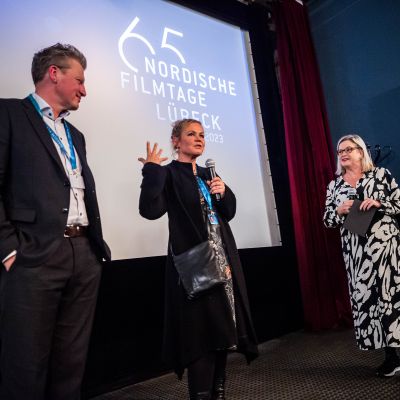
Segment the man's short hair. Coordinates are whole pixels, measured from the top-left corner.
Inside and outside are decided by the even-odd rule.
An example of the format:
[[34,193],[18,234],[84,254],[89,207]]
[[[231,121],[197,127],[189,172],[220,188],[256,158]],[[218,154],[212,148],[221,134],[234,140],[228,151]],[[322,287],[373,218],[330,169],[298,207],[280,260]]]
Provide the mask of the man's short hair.
[[51,65],[55,65],[62,69],[70,67],[69,63],[69,59],[74,59],[79,62],[83,69],[86,70],[87,62],[85,56],[74,46],[67,44],[56,43],[55,45],[45,48],[34,54],[32,62],[31,72],[34,84],[40,82],[44,77],[48,69]]

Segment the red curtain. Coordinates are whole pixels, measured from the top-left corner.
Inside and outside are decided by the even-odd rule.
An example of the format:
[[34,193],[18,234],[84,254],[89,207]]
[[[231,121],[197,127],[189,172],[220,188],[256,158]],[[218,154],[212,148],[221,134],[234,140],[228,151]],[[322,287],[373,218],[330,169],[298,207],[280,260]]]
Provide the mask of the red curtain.
[[275,3],[273,15],[276,27],[278,60],[284,119],[285,135],[296,246],[306,328],[314,330],[327,329],[338,326],[350,326],[351,318],[345,269],[342,257],[338,232],[327,230],[323,225],[322,218],[327,184],[334,176],[336,158],[332,147],[322,89],[307,16],[305,8],[294,0],[283,0]]

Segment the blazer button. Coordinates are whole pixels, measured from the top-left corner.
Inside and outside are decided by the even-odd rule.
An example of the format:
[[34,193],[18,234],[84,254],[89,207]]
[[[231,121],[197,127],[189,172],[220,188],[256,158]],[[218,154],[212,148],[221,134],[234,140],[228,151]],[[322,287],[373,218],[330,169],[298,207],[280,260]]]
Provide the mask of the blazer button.
[[64,180],[64,185],[65,187],[69,187],[70,185],[70,183],[67,179],[65,182]]
[[63,208],[62,211],[62,213],[68,213],[68,208]]

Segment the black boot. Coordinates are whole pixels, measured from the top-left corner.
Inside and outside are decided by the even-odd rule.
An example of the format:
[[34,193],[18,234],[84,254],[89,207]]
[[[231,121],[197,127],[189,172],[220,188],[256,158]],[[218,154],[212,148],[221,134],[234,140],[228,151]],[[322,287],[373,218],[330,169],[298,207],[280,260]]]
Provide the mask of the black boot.
[[190,400],[211,400],[211,391],[213,383],[214,375],[215,354],[216,353],[212,352],[205,354],[205,355],[188,366],[188,384],[189,394]]
[[400,371],[400,360],[396,352],[396,348],[385,347],[385,359],[382,365],[380,365],[376,371],[376,376],[383,378],[388,377],[392,377],[392,376],[396,375],[396,373]]
[[225,376],[221,376],[214,379],[213,393],[212,400],[225,400]]
[[198,392],[191,396],[190,399],[193,400],[211,400],[211,393],[208,391],[204,391],[206,392]]
[[220,351],[216,353],[216,360],[214,374],[213,385],[212,400],[225,400],[225,389],[226,373],[227,355],[227,351]]

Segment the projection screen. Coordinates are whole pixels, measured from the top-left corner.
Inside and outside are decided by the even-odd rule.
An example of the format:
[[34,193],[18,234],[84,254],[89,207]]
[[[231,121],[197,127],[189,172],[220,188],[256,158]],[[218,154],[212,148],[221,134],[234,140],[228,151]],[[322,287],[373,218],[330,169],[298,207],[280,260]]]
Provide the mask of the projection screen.
[[157,142],[171,162],[170,134],[172,121],[183,118],[194,118],[202,121],[206,135],[206,150],[198,162],[202,166],[207,158],[215,159],[217,172],[237,195],[237,214],[231,224],[239,249],[281,245],[280,235],[263,127],[261,121],[248,34],[237,27],[167,1],[158,0],[85,0],[56,3],[49,0],[26,1],[16,0],[3,0],[0,18],[0,40],[3,57],[0,66],[0,81],[1,97],[25,97],[34,90],[30,75],[30,67],[33,54],[42,48],[57,42],[73,44],[85,54],[88,60],[86,76],[87,97],[83,99],[79,110],[72,113],[67,119],[85,134],[89,162],[95,176],[105,238],[112,250],[114,260],[156,256],[166,254],[168,236],[166,215],[157,221],[146,221],[138,213],[141,176],[141,165],[136,158],[145,155],[145,141]]

